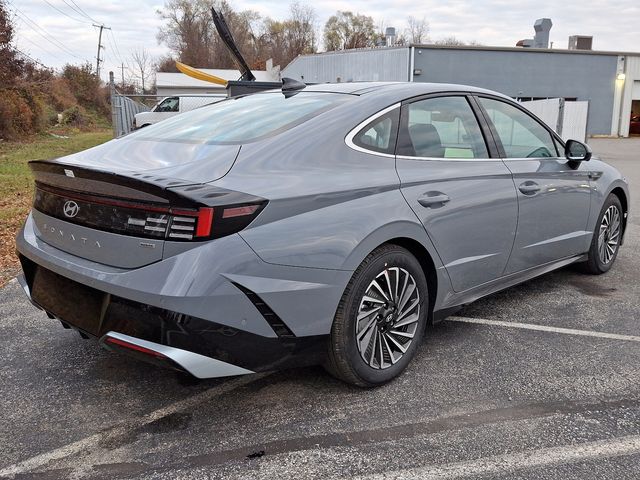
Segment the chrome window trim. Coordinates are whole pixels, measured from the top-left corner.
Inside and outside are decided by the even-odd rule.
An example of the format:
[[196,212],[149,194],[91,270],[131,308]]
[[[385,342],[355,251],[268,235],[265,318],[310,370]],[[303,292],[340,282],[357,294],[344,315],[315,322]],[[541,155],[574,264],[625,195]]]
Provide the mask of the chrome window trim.
[[396,157],[397,159],[408,160],[434,161],[444,161],[467,162],[489,162],[487,161],[496,162],[500,162],[503,160],[500,158],[457,158],[435,157],[425,157],[413,156],[397,155]]
[[556,156],[558,157],[506,157],[502,159],[505,161],[541,161],[548,161],[552,160],[559,161],[569,161],[565,158],[567,157],[560,156]]
[[352,149],[360,152],[379,156],[389,158],[396,158],[394,154],[383,153],[361,147],[355,144],[353,140],[357,133],[372,121],[394,110],[401,107],[401,102],[398,102],[372,115],[360,123],[346,134],[345,141],[346,145]]

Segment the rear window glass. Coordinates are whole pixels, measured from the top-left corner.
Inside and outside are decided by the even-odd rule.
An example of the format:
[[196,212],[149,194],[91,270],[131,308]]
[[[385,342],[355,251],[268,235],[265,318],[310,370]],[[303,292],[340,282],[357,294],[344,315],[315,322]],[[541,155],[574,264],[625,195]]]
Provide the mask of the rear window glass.
[[218,144],[234,144],[247,143],[280,133],[334,107],[354,97],[348,95],[327,93],[309,93],[301,92],[286,98],[281,92],[255,94],[244,97],[232,98],[182,114],[147,127],[129,136],[141,140],[152,140],[176,142]]

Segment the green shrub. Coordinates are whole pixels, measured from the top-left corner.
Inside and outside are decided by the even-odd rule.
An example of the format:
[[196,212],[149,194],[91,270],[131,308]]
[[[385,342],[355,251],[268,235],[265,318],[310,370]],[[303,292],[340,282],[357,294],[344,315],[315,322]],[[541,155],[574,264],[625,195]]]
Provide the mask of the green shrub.
[[92,120],[84,108],[78,105],[76,105],[62,112],[62,117],[61,124],[67,126],[73,127],[81,129],[85,129],[92,126],[93,122]]

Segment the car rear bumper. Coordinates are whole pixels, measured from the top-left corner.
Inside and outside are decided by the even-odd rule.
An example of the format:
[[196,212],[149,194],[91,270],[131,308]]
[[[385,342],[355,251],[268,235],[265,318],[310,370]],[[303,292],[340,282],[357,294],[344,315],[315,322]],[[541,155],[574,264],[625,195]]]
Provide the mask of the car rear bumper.
[[98,338],[103,345],[111,349],[128,350],[107,341],[111,337],[124,334],[129,341],[163,355],[167,361],[157,362],[187,371],[200,378],[240,374],[321,363],[324,359],[327,338],[338,301],[351,272],[287,267],[267,264],[261,261],[239,236],[226,237],[141,268],[121,269],[98,264],[66,253],[42,241],[36,233],[30,216],[16,241],[24,275],[19,281],[32,302],[55,318],[87,335]]

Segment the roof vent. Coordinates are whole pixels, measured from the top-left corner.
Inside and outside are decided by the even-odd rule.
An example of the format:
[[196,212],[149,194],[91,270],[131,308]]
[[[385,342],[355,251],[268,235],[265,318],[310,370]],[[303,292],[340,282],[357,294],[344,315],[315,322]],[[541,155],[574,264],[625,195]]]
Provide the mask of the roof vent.
[[534,37],[534,48],[541,48],[545,49],[549,47],[549,34],[553,24],[550,18],[543,18],[535,21],[534,28],[536,33]]
[[593,36],[574,35],[569,37],[568,49],[573,50],[592,50]]
[[386,46],[392,46],[396,44],[397,37],[396,34],[396,29],[393,27],[387,27],[385,31],[385,34]]

